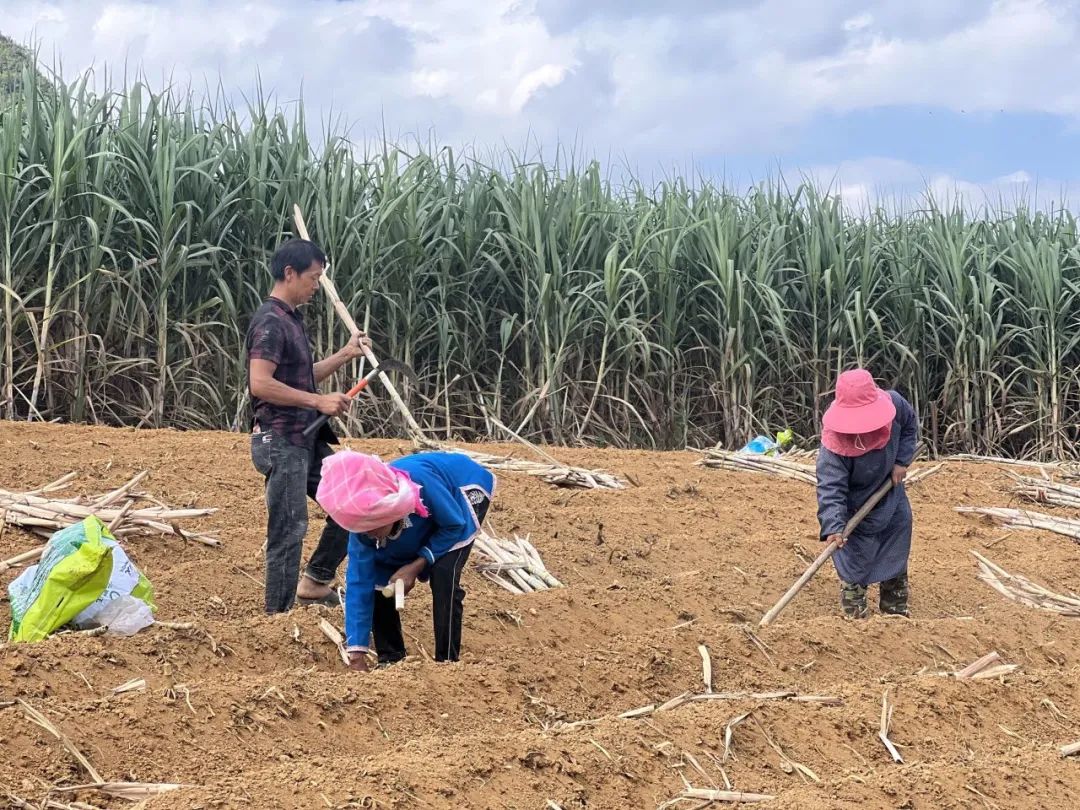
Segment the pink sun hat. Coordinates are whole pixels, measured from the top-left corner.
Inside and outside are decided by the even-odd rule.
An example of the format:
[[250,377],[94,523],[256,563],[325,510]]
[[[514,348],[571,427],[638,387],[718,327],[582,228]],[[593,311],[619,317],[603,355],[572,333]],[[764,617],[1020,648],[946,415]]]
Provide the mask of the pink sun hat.
[[889,394],[877,386],[869,372],[863,369],[856,369],[842,373],[837,380],[834,401],[824,414],[822,422],[826,430],[844,434],[864,434],[873,432],[890,425],[896,415],[896,408]]
[[392,524],[414,513],[426,518],[430,514],[420,498],[420,488],[405,472],[389,466],[375,456],[344,450],[328,456],[322,463],[322,477],[316,493],[316,501],[337,524],[348,531],[361,533]]

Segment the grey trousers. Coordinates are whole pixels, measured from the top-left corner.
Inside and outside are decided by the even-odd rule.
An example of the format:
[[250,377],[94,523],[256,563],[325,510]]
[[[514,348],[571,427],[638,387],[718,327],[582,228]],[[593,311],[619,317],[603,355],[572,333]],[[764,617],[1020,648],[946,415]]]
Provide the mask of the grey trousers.
[[[268,513],[266,555],[265,609],[268,614],[290,610],[295,600],[304,538],[308,527],[308,497],[314,498],[321,478],[322,460],[333,453],[329,444],[320,440],[311,447],[294,445],[284,436],[271,432],[252,434],[251,454],[254,467],[265,477],[265,494]],[[348,533],[328,517],[317,547],[306,565],[305,574],[314,581],[324,584],[332,582],[339,566],[347,554]]]

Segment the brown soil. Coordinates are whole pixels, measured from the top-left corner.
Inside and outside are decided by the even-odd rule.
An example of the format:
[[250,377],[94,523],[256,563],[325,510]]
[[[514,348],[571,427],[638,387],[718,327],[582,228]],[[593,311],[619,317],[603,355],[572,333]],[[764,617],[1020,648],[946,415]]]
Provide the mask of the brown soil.
[[[631,474],[641,487],[624,493],[560,491],[523,475],[503,474],[491,521],[497,531],[529,533],[565,589],[515,597],[468,572],[463,662],[438,666],[425,657],[431,638],[428,592],[420,588],[405,609],[413,656],[401,665],[366,675],[346,671],[316,625],[322,615],[341,625],[341,613],[313,607],[268,619],[261,611],[261,579],[262,493],[242,436],[2,424],[0,428],[0,487],[31,489],[74,469],[85,491],[102,492],[149,467],[148,490],[169,503],[216,506],[219,513],[194,525],[221,533],[221,550],[154,537],[131,540],[127,549],[155,584],[162,620],[197,622],[200,633],[152,628],[131,638],[61,635],[35,645],[0,645],[0,704],[20,697],[37,707],[75,742],[107,780],[184,783],[192,788],[150,800],[147,808],[273,807],[518,808],[656,808],[685,787],[722,787],[725,726],[734,716],[754,711],[733,733],[732,756],[723,769],[736,790],[775,794],[774,808],[1080,807],[1080,763],[1060,758],[1058,747],[1080,738],[1080,633],[1073,621],[1010,603],[979,581],[970,551],[1003,536],[1001,530],[952,512],[954,505],[1009,505],[1008,478],[992,467],[955,464],[911,489],[917,537],[911,563],[913,620],[878,617],[856,624],[838,618],[836,574],[826,567],[770,629],[756,630],[756,620],[795,579],[818,550],[812,488],[804,484],[695,467],[693,454],[559,450],[562,460]],[[0,708],[0,789],[38,803],[50,788],[90,781],[70,756],[16,707]],[[1060,591],[1080,591],[1080,547],[1064,537],[1018,532],[986,552],[997,563]],[[717,691],[786,689],[844,699],[839,707],[748,700],[694,703],[638,720],[619,720],[614,714],[702,687],[698,644],[708,645]],[[935,674],[960,668],[992,649],[1022,669],[1001,681],[958,682]],[[891,735],[906,764],[893,764],[877,735],[883,692],[896,704]],[[0,558],[31,548],[31,537],[9,527],[0,542]],[[396,442],[357,442],[354,446],[392,456],[404,447]],[[112,688],[141,676],[148,689],[114,696]],[[805,765],[820,781],[801,775],[766,741],[766,733],[790,760]],[[87,792],[63,800],[124,806]],[[558,724],[591,719],[597,722],[561,729]]]

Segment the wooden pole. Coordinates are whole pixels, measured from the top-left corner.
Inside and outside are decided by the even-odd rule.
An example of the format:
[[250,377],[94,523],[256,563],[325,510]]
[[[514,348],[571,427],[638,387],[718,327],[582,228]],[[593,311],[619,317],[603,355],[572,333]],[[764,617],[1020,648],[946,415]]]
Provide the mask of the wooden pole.
[[[407,428],[414,440],[426,446],[431,444],[421,427],[417,423],[387,374],[381,370],[378,377],[405,420]],[[351,334],[355,334],[361,331],[352,317],[337,291],[335,286],[328,273],[324,272],[320,277],[320,285],[330,300],[336,313]],[[311,241],[300,207],[294,203],[294,220],[299,236],[303,239]],[[362,349],[366,359],[375,367],[380,366],[371,348],[363,345]]]
[[[566,466],[558,462],[523,438],[518,436],[518,440],[546,459],[548,464],[541,465],[535,462],[518,461],[465,450],[458,450],[483,465],[495,469],[510,469],[542,476],[549,482],[564,486],[574,486],[591,488],[604,487],[623,490],[625,483],[614,476],[604,473]],[[390,398],[404,418],[406,429],[416,446],[428,450],[455,449],[427,437],[385,372],[380,370],[380,379]],[[360,332],[359,328],[341,299],[328,273],[324,272],[320,277],[320,285],[331,302],[336,313],[344,325],[353,333]],[[300,238],[309,239],[308,231],[299,205],[294,204],[293,208],[295,227]],[[363,346],[364,358],[375,367],[379,367],[379,363],[370,347]]]
[[[783,609],[787,606],[814,575],[833,555],[839,547],[838,541],[830,542],[826,547],[810,565],[804,573],[769,611],[763,616],[758,625],[764,627],[769,625]],[[848,539],[854,530],[893,487],[891,476],[863,505],[848,522],[842,533],[843,539]]]

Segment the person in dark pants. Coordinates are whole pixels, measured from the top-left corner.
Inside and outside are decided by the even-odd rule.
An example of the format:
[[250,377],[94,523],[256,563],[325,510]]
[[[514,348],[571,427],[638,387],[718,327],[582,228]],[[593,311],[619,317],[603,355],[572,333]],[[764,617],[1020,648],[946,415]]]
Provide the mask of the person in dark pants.
[[[918,420],[912,405],[896,391],[879,389],[869,371],[857,369],[842,373],[837,380],[835,401],[824,414],[820,449],[816,468],[820,535],[823,542],[838,542],[833,561],[841,583],[841,607],[846,617],[860,619],[869,616],[867,587],[879,582],[879,604],[882,614],[909,616],[908,566],[912,540],[913,516],[903,482],[915,454],[918,440]],[[845,541],[842,533],[850,517],[891,477],[893,487]]]
[[459,660],[464,592],[460,581],[475,539],[491,505],[497,480],[492,473],[463,454],[451,452],[427,452],[407,456],[385,464],[373,457],[345,450],[326,462],[317,500],[340,525],[350,528],[345,600],[345,630],[351,669],[368,671],[369,640],[373,635],[379,664],[391,664],[406,657],[401,622],[393,600],[377,592],[396,580],[402,580],[406,594],[412,590],[418,580],[431,583],[436,662]]
[[319,394],[318,385],[351,359],[359,357],[368,341],[364,335],[355,333],[340,351],[315,363],[299,307],[307,303],[316,292],[327,260],[323,252],[309,240],[291,239],[280,246],[271,259],[272,292],[253,317],[246,336],[247,373],[253,413],[251,451],[254,466],[265,478],[265,494],[268,512],[266,551],[265,609],[268,614],[289,611],[295,602],[341,604],[331,587],[338,567],[347,553],[347,532],[329,519],[299,581],[302,546],[308,525],[307,497],[314,497],[320,481],[322,461],[333,454],[331,447],[338,440],[327,423],[315,435],[305,439],[302,432],[319,413],[338,416],[346,412],[352,400],[342,393]]

